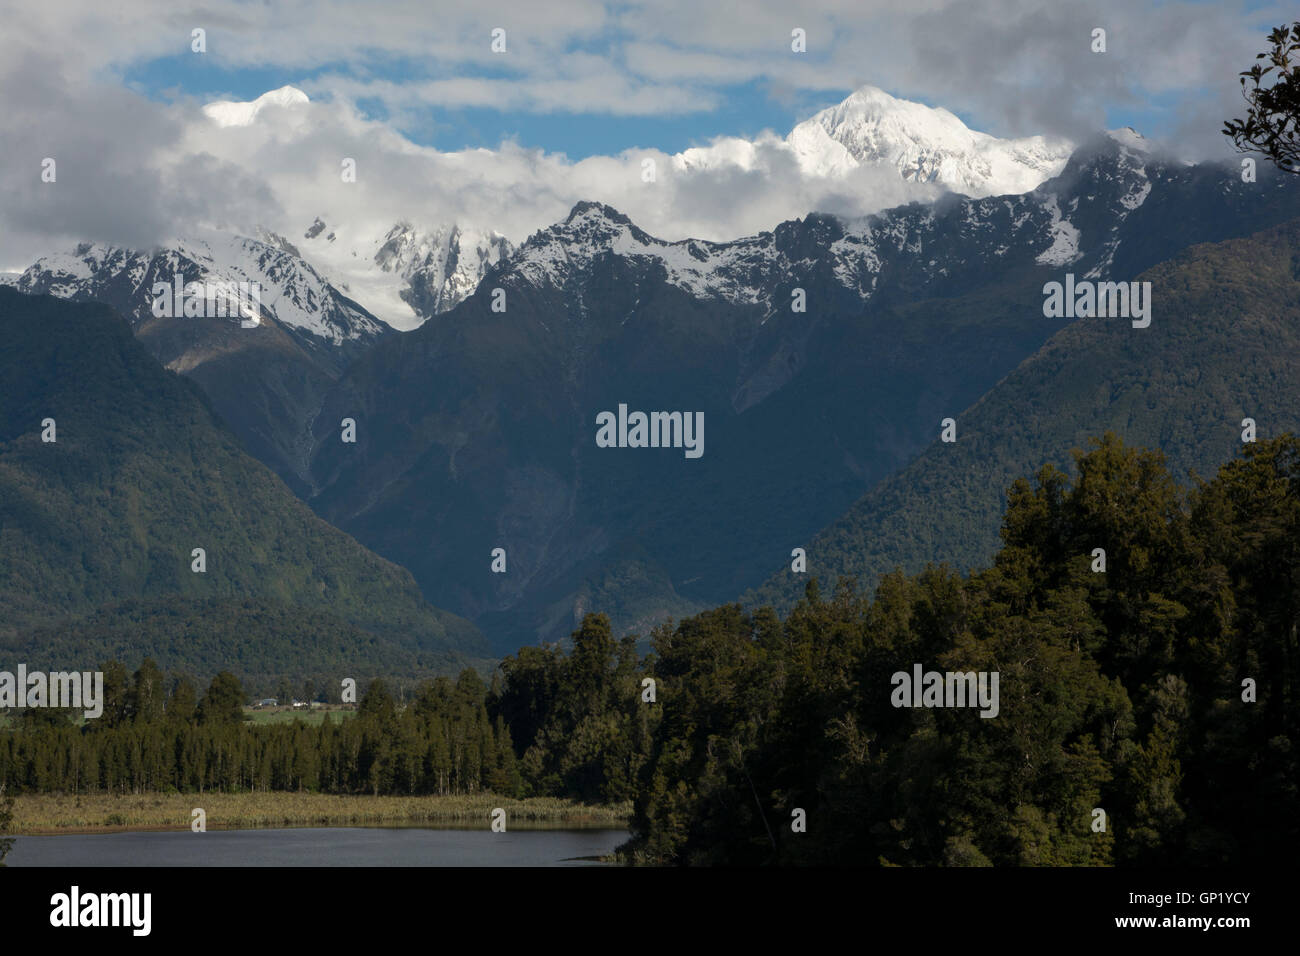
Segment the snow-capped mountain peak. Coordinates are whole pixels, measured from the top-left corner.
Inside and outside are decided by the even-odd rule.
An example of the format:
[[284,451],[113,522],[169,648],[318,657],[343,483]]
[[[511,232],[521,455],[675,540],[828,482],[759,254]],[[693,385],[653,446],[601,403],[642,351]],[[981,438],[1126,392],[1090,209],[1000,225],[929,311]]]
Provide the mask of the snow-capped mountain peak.
[[797,125],[786,138],[806,175],[842,175],[862,165],[895,166],[905,180],[940,184],[973,196],[1025,193],[1061,171],[1074,147],[1068,140],[1038,136],[1004,140],[970,129],[952,112],[895,97],[870,85]]
[[1143,153],[1150,153],[1153,149],[1152,144],[1136,130],[1129,126],[1107,131],[1107,136],[1125,148]]

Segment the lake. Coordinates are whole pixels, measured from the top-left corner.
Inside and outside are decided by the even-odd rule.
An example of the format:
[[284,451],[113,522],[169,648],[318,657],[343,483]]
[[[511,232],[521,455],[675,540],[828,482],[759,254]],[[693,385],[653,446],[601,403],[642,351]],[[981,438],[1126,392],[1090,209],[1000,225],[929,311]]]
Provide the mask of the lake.
[[317,827],[284,829],[131,832],[18,837],[5,862],[10,866],[229,866],[238,867],[277,866],[485,866],[538,867],[598,865],[592,858],[608,854],[629,838],[627,831],[616,829],[521,829],[498,834],[486,829],[452,829],[356,827]]

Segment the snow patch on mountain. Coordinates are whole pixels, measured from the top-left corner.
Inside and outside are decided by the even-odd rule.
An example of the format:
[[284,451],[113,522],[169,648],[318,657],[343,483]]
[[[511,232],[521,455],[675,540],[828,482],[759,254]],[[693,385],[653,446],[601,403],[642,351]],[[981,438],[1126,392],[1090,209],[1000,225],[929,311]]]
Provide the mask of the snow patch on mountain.
[[1085,274],[1085,278],[1094,279],[1104,276],[1110,268],[1119,244],[1120,228],[1129,215],[1145,203],[1152,190],[1152,181],[1146,168],[1153,161],[1154,151],[1150,143],[1132,128],[1126,127],[1120,130],[1109,130],[1105,136],[1119,146],[1114,151],[1114,162],[1111,180],[1123,190],[1118,196],[1108,232],[1097,244],[1098,254],[1095,265]]
[[[367,314],[340,305],[330,284],[309,264],[297,255],[259,240],[221,233],[213,233],[201,238],[180,239],[174,245],[175,251],[199,265],[205,275],[218,279],[254,282],[261,288],[261,303],[264,309],[270,309],[279,322],[311,333],[336,345],[346,340],[383,333],[385,326]],[[347,312],[347,322],[338,321],[340,312]]]
[[[98,243],[82,243],[71,252],[57,253],[43,257],[21,274],[15,285],[21,292],[47,294],[63,298],[72,298],[104,268],[105,264],[111,260],[129,264],[128,269],[135,264],[135,253]],[[134,279],[132,284],[138,284],[138,279]]]
[[1051,214],[1050,229],[1052,240],[1050,247],[1037,256],[1035,261],[1041,264],[1052,266],[1065,266],[1081,258],[1079,247],[1080,231],[1061,215],[1057,195],[1049,194],[1046,198],[1046,207]]

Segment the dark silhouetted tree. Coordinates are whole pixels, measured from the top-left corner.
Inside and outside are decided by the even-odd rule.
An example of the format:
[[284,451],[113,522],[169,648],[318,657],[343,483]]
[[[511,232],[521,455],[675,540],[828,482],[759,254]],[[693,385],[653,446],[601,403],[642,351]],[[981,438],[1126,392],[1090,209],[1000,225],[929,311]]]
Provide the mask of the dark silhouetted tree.
[[1256,60],[1268,60],[1268,66],[1258,63],[1240,74],[1243,97],[1249,106],[1245,120],[1225,120],[1224,134],[1231,137],[1240,152],[1262,152],[1279,168],[1290,173],[1300,173],[1300,63],[1293,64],[1292,59],[1300,49],[1300,20],[1290,27],[1280,26],[1269,35],[1272,50],[1257,55]]

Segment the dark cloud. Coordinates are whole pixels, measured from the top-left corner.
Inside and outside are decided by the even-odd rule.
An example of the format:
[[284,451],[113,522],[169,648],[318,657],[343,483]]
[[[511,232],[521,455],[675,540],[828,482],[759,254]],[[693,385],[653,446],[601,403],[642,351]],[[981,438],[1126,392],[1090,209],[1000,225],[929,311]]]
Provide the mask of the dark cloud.
[[[181,148],[186,125],[171,111],[123,89],[70,78],[52,56],[30,53],[0,66],[0,87],[11,92],[6,110],[0,113],[0,203],[4,228],[0,232],[0,264],[19,266],[30,262],[34,250],[47,251],[77,241],[97,241],[146,248],[209,218],[218,204],[235,218],[262,210],[273,215],[277,204],[267,183],[235,165]],[[48,157],[55,161],[55,182],[42,182],[42,162]]]

